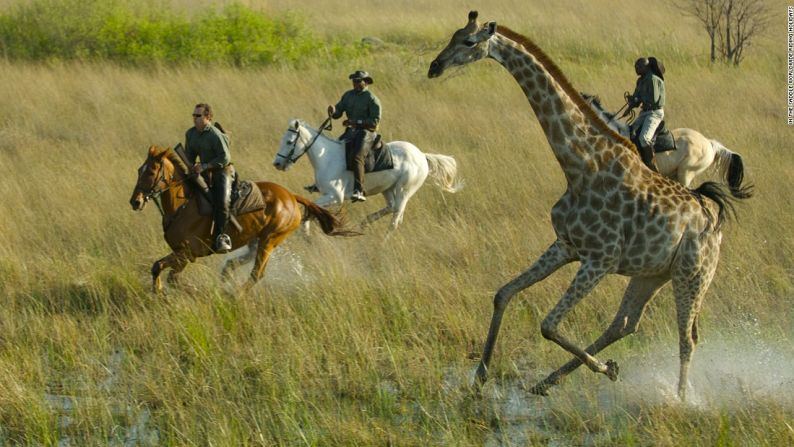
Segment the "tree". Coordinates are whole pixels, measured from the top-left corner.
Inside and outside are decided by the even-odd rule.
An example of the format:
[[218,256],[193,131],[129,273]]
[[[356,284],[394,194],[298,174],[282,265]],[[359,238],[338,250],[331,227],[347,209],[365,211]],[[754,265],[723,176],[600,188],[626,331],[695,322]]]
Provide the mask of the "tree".
[[677,0],[676,5],[686,13],[696,18],[704,28],[710,39],[710,60],[713,64],[719,59],[738,66],[743,59],[745,50],[759,36],[763,33],[770,20],[770,14],[767,6],[756,0]]
[[751,45],[752,41],[766,29],[770,20],[770,14],[765,4],[752,0],[726,0],[724,8],[724,22],[720,30],[720,48],[724,60],[738,66],[744,57],[744,50]]

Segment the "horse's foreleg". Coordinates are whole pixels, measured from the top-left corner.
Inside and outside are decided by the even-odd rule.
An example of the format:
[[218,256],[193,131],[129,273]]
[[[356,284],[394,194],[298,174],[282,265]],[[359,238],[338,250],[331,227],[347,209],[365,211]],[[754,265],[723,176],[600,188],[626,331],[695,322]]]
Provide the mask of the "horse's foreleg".
[[369,225],[378,220],[392,211],[391,207],[387,205],[387,206],[375,212],[368,215],[367,216],[364,221],[361,222],[360,226],[363,228]]
[[176,282],[176,277],[174,276],[183,270],[189,259],[183,254],[172,252],[172,253],[160,259],[154,263],[151,269],[153,284],[153,291],[157,293],[161,292],[163,288],[160,276],[166,268],[172,268],[173,270],[169,277],[169,282]]

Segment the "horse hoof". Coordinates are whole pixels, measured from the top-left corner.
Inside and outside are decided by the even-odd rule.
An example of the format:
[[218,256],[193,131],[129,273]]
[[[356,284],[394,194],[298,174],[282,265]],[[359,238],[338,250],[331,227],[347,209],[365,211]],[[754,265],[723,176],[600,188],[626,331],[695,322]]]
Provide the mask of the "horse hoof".
[[613,360],[609,360],[605,363],[607,368],[605,373],[609,378],[610,380],[615,381],[616,381],[618,376],[619,370],[618,364],[614,361]]

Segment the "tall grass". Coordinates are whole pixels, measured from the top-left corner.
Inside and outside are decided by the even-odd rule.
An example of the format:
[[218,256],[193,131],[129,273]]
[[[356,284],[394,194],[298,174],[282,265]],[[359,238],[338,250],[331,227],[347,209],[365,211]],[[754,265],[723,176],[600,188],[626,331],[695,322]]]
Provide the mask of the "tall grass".
[[[705,54],[693,24],[671,8],[630,1],[625,12],[596,1],[538,5],[505,1],[480,14],[529,35],[558,62],[576,88],[601,94],[608,107],[616,109],[623,90],[633,85],[632,64],[638,53],[647,54],[645,27],[630,19],[641,5],[660,27],[646,39],[668,64],[669,125],[695,128],[743,155],[758,196],[738,207],[739,220],[726,226],[720,265],[701,314],[701,342],[693,358],[692,403],[679,404],[674,396],[678,361],[674,305],[668,287],[650,305],[640,331],[601,354],[619,362],[622,376],[615,384],[584,369],[573,373],[548,399],[530,395],[524,389],[567,360],[569,354],[541,337],[538,325],[568,285],[576,266],[569,266],[518,295],[507,312],[488,384],[479,398],[467,386],[490,319],[494,290],[528,266],[553,239],[548,210],[565,189],[564,179],[527,102],[511,78],[491,62],[483,62],[432,81],[425,78],[428,63],[469,12],[450,2],[429,6],[402,0],[361,6],[362,14],[353,14],[339,2],[307,2],[302,8],[307,28],[323,36],[381,37],[385,45],[326,64],[252,66],[248,68],[171,66],[132,67],[97,61],[0,62],[0,93],[5,108],[0,124],[0,413],[0,444],[45,445],[388,445],[786,445],[794,442],[794,353],[793,349],[794,241],[788,218],[794,196],[786,181],[793,174],[781,81],[784,60],[771,42],[750,55],[742,68],[704,66],[699,57]],[[409,204],[403,227],[384,241],[387,222],[379,222],[362,237],[349,239],[294,235],[276,252],[263,280],[250,295],[239,295],[218,279],[219,258],[204,258],[186,268],[186,289],[170,288],[164,297],[150,294],[150,265],[168,252],[155,208],[133,214],[127,201],[149,144],[173,145],[184,137],[194,103],[208,101],[231,134],[233,159],[242,177],[275,181],[297,192],[311,180],[311,167],[304,161],[285,174],[270,168],[277,145],[291,117],[319,124],[326,108],[348,87],[347,73],[360,67],[371,72],[384,109],[383,132],[387,140],[409,140],[427,152],[455,155],[467,186],[458,194],[443,194],[428,183]],[[615,276],[606,280],[564,320],[561,330],[582,345],[594,340],[612,319],[627,279]],[[382,206],[380,197],[347,208],[353,222]],[[280,14],[287,2],[249,3],[248,8]],[[780,20],[771,33],[784,31]]]

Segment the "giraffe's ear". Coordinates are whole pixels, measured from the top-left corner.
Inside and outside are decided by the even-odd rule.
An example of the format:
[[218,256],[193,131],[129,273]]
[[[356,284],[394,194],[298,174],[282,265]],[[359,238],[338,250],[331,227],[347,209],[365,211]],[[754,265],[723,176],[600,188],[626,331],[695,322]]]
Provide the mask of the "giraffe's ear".
[[486,24],[487,30],[488,28],[488,33],[489,37],[494,35],[496,32],[497,28],[497,24],[495,21],[491,21]]

